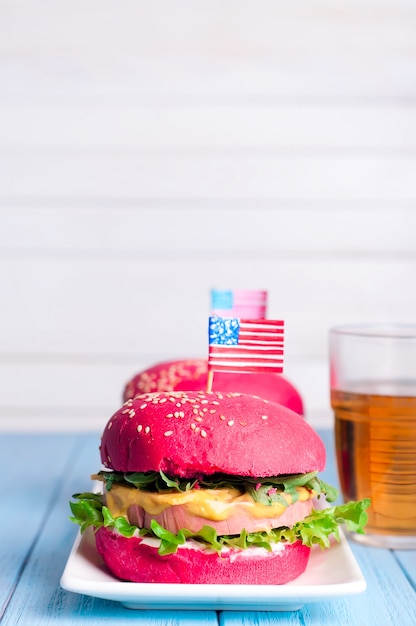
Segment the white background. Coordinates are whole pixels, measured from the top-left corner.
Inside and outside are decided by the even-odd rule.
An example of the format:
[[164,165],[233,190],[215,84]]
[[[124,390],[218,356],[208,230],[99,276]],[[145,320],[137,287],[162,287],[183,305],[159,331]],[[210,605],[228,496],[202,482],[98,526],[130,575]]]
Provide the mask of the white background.
[[291,1],[265,0],[216,1],[72,0],[52,1],[0,0],[0,429],[100,429],[121,403],[123,384],[139,369],[165,358],[206,355],[210,288],[261,288],[269,290],[269,316],[286,320],[286,376],[300,389],[311,424],[331,424],[328,389],[328,328],[335,324],[364,321],[416,321],[416,4],[410,0]]

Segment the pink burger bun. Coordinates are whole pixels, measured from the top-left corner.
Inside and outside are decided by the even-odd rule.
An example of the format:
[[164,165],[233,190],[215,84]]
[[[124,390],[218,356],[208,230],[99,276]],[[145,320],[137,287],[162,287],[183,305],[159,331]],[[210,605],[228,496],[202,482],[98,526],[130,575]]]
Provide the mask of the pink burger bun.
[[[144,393],[126,401],[107,423],[101,439],[100,452],[105,469],[97,477],[104,482],[104,500],[108,517],[95,534],[97,549],[110,571],[121,580],[167,583],[283,584],[299,576],[306,568],[311,549],[296,538],[291,541],[270,538],[278,527],[290,528],[311,514],[316,494],[307,482],[284,494],[279,478],[321,471],[325,465],[325,448],[317,433],[297,414],[286,407],[247,394],[196,391]],[[256,538],[265,533],[260,543],[238,544],[247,533]],[[180,537],[179,544],[166,550],[166,532],[168,544],[172,537]],[[117,519],[128,525],[127,533],[113,521]],[[160,488],[161,477],[170,481]],[[272,485],[269,477],[279,477]],[[154,475],[156,483],[148,486]]]
[[[277,585],[284,584],[300,576],[306,569],[311,549],[299,542],[292,544],[280,544],[280,550],[271,552],[258,548],[253,548],[250,554],[224,549],[220,557],[216,552],[202,551],[196,548],[179,549],[177,553],[167,556],[160,556],[156,548],[135,537],[127,538],[103,527],[96,532],[96,543],[97,549],[110,570],[117,578],[137,582],[177,583],[186,584],[266,584]],[[253,556],[253,550],[259,553]]]
[[[136,374],[125,386],[123,393],[123,401],[129,400],[138,394],[159,391],[196,391],[207,388],[207,361],[203,359],[185,359],[162,362],[158,363]],[[215,372],[213,380],[212,391],[237,392],[258,396],[285,406],[299,414],[304,416],[304,408],[302,398],[296,388],[282,375],[273,373],[250,373],[252,374]]]

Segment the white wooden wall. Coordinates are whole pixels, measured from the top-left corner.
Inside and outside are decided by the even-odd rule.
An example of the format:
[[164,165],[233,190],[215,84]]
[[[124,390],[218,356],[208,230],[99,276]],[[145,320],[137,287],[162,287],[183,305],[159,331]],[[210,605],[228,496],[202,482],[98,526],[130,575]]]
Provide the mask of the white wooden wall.
[[269,291],[269,316],[286,320],[286,376],[300,388],[311,424],[331,423],[328,394],[327,338],[330,325],[356,321],[416,321],[416,2],[409,0],[353,0],[345,1],[213,0],[209,1],[105,0],[0,0],[0,429],[100,429],[121,402],[121,391],[128,378],[141,368],[163,358],[206,355],[206,328],[210,287],[265,288]]

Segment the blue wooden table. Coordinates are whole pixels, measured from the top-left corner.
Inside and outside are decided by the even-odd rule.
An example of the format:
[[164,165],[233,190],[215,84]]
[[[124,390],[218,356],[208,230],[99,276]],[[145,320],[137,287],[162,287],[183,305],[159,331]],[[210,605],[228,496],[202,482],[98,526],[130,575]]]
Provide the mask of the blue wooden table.
[[[60,579],[78,530],[68,519],[69,514],[68,501],[73,493],[90,489],[90,475],[99,469],[98,434],[72,434],[1,434],[0,439],[1,499],[0,588],[0,622],[6,626],[29,625],[38,626],[56,624],[126,624],[131,621],[144,626],[179,626],[183,625],[208,626],[269,626],[273,624],[335,626],[413,626],[416,622],[416,551],[393,551],[350,544],[367,582],[367,589],[364,593],[347,597],[305,604],[300,610],[291,612],[237,611],[199,611],[129,610],[119,603],[64,591],[60,586]],[[332,432],[320,431],[328,452],[328,468],[322,475],[325,480],[337,484],[334,462]]]

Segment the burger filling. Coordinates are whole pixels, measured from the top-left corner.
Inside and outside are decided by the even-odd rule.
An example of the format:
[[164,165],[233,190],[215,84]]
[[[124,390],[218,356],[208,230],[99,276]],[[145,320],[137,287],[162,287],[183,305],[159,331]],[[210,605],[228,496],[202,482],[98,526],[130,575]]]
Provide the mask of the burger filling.
[[[344,522],[349,530],[362,533],[367,520],[366,508],[370,505],[369,499],[329,508],[326,503],[335,501],[338,491],[319,479],[316,472],[296,475],[260,478],[221,475],[203,476],[188,480],[169,477],[162,472],[126,473],[104,471],[92,477],[104,482],[102,494],[87,493],[73,495],[77,502],[71,502],[72,520],[80,525],[82,533],[88,526],[112,528],[128,537],[134,535],[154,537],[160,540],[159,554],[173,553],[188,540],[198,541],[219,552],[225,546],[242,548],[261,547],[270,550],[277,543],[283,541],[292,543],[299,540],[309,546],[316,544],[329,548],[329,537],[333,534],[339,539],[338,524]],[[324,507],[313,508],[321,497],[325,501]]]

